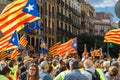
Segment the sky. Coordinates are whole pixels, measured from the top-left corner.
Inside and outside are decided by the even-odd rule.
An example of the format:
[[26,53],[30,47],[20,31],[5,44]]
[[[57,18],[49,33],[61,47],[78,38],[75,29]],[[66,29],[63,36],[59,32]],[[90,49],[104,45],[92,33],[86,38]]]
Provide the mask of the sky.
[[115,10],[114,12],[114,7],[116,3],[118,0],[84,0],[87,2],[93,6],[94,6],[96,12],[111,12],[113,15],[113,20],[114,22],[118,22],[120,20],[116,15]]

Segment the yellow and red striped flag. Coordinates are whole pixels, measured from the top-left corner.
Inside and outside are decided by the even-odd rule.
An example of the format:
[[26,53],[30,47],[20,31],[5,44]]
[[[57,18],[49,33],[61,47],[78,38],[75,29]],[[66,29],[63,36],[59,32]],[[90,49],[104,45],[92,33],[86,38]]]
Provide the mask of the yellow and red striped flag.
[[24,28],[24,24],[30,22],[32,22],[39,19],[39,17],[37,16],[35,16],[31,14],[24,12],[23,13],[23,8],[25,8],[25,6],[28,1],[29,0],[15,0],[15,1],[7,5],[3,11],[0,15],[0,33],[4,35],[5,36],[0,37],[0,51],[12,48],[13,48],[17,47],[13,45],[14,44],[9,43],[9,41],[11,37],[15,30],[19,31]]
[[14,60],[18,57],[16,56],[20,54],[20,53],[17,47],[16,49],[14,49],[13,53],[11,55],[11,59]]
[[2,51],[0,54],[0,60],[2,60],[7,57],[10,57],[11,54],[6,52],[7,51]]
[[101,56],[102,53],[99,53],[101,49],[100,47],[99,49],[92,51],[91,52],[91,56]]
[[49,48],[49,52],[52,57],[55,57],[53,56],[57,55],[57,48],[59,47],[60,43],[59,41],[58,43],[56,43],[52,46]]
[[19,41],[19,42],[23,47],[27,47],[26,46],[28,42],[25,35],[22,35]]
[[72,53],[76,53],[77,51],[77,38],[72,38],[74,39],[71,39],[68,41],[60,45],[57,50],[57,54],[61,56],[62,57],[64,57],[67,52]]
[[118,44],[120,44],[120,29],[114,29],[109,31],[105,34],[104,38],[104,42],[112,42]]
[[84,60],[88,58],[88,56],[87,47],[85,43],[84,46],[84,51],[82,55],[82,60]]

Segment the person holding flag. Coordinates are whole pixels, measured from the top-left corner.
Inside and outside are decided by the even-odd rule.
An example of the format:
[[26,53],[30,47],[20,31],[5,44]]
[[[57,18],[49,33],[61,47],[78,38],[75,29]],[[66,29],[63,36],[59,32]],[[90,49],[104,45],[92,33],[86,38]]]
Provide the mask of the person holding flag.
[[38,52],[43,59],[46,55],[47,57],[48,50],[45,43],[44,39],[41,40],[41,45],[40,46],[41,48]]

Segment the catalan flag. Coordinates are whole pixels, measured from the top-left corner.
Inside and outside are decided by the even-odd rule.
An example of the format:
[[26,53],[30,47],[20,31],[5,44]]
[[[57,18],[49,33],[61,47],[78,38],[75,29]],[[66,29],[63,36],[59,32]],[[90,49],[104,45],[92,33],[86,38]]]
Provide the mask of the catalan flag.
[[49,52],[52,57],[55,57],[53,56],[57,55],[57,49],[60,45],[60,42],[56,43],[52,46],[49,48]]
[[105,34],[104,38],[104,42],[110,42],[118,44],[120,44],[120,29],[114,29],[109,31]]
[[17,31],[15,29],[15,31],[10,40],[10,43],[15,44],[13,45],[19,46],[19,39]]
[[10,57],[11,54],[7,53],[6,51],[2,51],[0,54],[0,60],[2,60],[7,57]]
[[60,45],[57,50],[57,54],[61,56],[62,57],[64,57],[67,52],[72,53],[76,53],[77,51],[77,38],[72,38],[74,39],[71,39],[68,41]]
[[102,49],[100,47],[99,49],[92,51],[91,52],[91,56],[101,56],[101,54],[102,54],[100,50]]
[[84,60],[88,58],[88,54],[86,44],[84,44],[84,51],[82,55],[82,60]]
[[[1,32],[2,36],[0,36],[0,51],[16,47],[12,44],[10,43],[9,42],[9,41],[11,37],[15,30],[19,31],[24,28],[24,24],[30,22],[32,22],[39,19],[39,16],[33,15],[33,11],[35,14],[38,13],[36,14],[40,13],[36,11],[39,11],[35,8],[34,10],[34,6],[36,5],[35,1],[37,0],[15,0],[15,1],[6,6],[2,13],[0,15],[0,34]],[[30,10],[30,6],[28,5],[33,5],[31,6],[32,10]],[[23,10],[24,8],[28,10]],[[28,11],[28,12],[25,11],[29,10]],[[30,1],[31,3],[28,2]]]
[[21,46],[26,47],[28,42],[25,35],[23,34],[20,39],[19,42]]
[[21,54],[20,53],[17,47],[16,49],[14,49],[13,53],[11,55],[11,59],[13,60],[17,58],[17,55]]

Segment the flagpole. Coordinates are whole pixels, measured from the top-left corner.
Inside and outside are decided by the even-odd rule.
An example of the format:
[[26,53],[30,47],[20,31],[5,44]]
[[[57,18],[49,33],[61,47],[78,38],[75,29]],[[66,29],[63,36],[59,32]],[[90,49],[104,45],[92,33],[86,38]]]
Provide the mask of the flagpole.
[[108,58],[110,58],[109,51],[109,44],[107,42],[107,52]]
[[95,60],[95,56],[96,50],[96,45],[97,39],[95,39],[95,43],[94,50],[93,61]]

